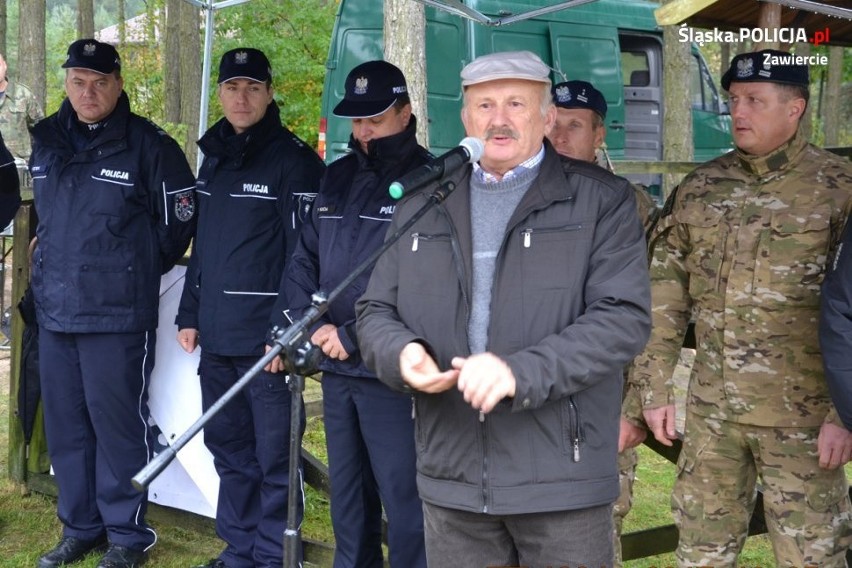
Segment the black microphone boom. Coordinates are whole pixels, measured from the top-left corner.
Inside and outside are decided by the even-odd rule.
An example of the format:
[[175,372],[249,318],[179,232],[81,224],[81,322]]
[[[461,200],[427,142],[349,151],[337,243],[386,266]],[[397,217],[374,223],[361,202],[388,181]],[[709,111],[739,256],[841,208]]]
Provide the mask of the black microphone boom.
[[465,164],[476,162],[480,159],[484,150],[484,143],[480,139],[473,137],[465,137],[457,147],[434,159],[428,163],[413,170],[392,183],[389,187],[389,193],[394,199],[398,199],[408,192],[422,187],[432,182],[441,180],[446,176]]

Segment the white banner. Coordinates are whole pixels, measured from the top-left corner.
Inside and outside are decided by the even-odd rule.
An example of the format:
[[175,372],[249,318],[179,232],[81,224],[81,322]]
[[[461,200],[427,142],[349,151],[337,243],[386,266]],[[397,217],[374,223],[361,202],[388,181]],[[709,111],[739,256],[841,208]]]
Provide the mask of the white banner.
[[[199,360],[200,348],[188,355],[177,343],[177,327],[174,323],[184,283],[185,266],[177,266],[162,277],[160,292],[159,325],[157,332],[156,357],[149,390],[149,404],[153,428],[157,436],[156,444],[159,448],[171,443],[188,429],[201,415],[201,394],[197,372]],[[149,500],[158,504],[185,510],[215,518],[219,479],[213,465],[213,458],[203,443],[203,431],[199,433],[179,451],[176,458],[149,486]]]

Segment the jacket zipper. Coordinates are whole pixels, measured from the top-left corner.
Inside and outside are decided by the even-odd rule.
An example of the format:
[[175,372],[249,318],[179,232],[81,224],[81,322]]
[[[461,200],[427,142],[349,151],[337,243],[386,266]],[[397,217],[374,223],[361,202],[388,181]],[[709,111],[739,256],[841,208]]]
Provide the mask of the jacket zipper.
[[522,231],[523,243],[523,248],[530,248],[531,244],[531,240],[533,232],[540,233],[545,233],[562,232],[579,230],[583,228],[583,224],[573,224],[568,226],[549,228],[541,228],[535,229],[527,227]]
[[421,239],[425,241],[432,240],[445,239],[451,239],[451,236],[446,234],[435,234],[437,235],[422,234],[418,232],[413,232],[410,236],[412,240],[412,246],[411,248],[412,252],[417,252],[419,249],[419,243]]
[[[454,226],[445,208],[442,206],[438,209],[446,217],[450,231],[450,241],[454,257],[457,261],[453,263],[455,265],[460,285],[465,312],[465,321],[468,322],[470,315],[470,305],[467,285],[464,273],[463,256],[462,256]],[[488,470],[487,445],[487,439],[484,414],[479,413],[480,434],[482,441],[483,452],[482,471],[482,513],[488,513],[487,496]],[[413,252],[417,250],[416,239],[425,237],[416,233],[411,235],[413,240],[412,247]]]
[[482,481],[482,492],[483,506],[482,513],[488,513],[487,485],[488,483],[488,468],[487,445],[487,433],[484,421],[484,417],[480,413],[480,426],[483,445],[483,458]]
[[569,409],[570,433],[571,442],[573,447],[573,462],[580,462],[580,450],[579,446],[581,438],[580,431],[580,423],[579,412],[572,394],[568,398]]

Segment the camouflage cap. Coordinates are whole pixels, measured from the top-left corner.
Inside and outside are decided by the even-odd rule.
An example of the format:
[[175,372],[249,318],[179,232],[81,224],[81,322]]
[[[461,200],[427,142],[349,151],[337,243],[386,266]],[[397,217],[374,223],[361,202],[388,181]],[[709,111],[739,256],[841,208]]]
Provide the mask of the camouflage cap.
[[731,82],[770,82],[805,86],[809,86],[809,71],[807,65],[799,64],[796,56],[787,52],[771,49],[766,49],[759,51],[740,54],[732,59],[730,67],[725,73],[721,80],[722,87],[727,91],[730,86]]

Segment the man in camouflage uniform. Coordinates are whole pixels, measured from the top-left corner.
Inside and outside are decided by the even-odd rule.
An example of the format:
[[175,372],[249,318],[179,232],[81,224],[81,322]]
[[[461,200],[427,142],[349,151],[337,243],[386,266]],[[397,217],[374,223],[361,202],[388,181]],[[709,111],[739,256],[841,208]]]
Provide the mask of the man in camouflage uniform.
[[852,207],[852,163],[808,144],[798,127],[808,101],[808,68],[783,61],[790,55],[773,49],[735,56],[721,83],[729,91],[736,149],[692,171],[667,202],[655,232],[651,272],[655,326],[645,352],[636,359],[635,379],[643,399],[645,419],[657,439],[668,446],[675,436],[674,401],[670,382],[690,316],[694,309],[698,347],[687,396],[685,436],[671,506],[681,536],[676,554],[679,566],[735,567],[755,500],[756,480],[761,479],[768,528],[778,566],[846,567],[845,554],[852,541],[852,520],[843,463],[847,458],[852,435],[843,428],[829,399],[817,339],[820,283]]
[[43,111],[32,91],[24,85],[10,81],[7,75],[7,64],[3,54],[0,54],[0,130],[7,146],[15,158],[23,159],[28,161],[31,153],[31,141],[29,130],[38,121],[44,117]]
[[[566,157],[599,164],[595,153],[605,140],[606,130],[604,122],[607,110],[606,98],[591,83],[575,80],[555,84],[552,89],[553,101],[558,111],[554,126],[548,137],[557,152]],[[633,500],[633,486],[638,459],[636,447],[644,441],[647,432],[642,414],[641,402],[637,391],[629,386],[630,382],[626,381],[619,432],[618,459],[620,490],[619,497],[613,505],[613,536],[615,556],[615,566],[621,566],[621,539],[623,520],[631,509]],[[653,228],[659,212],[653,198],[643,189],[633,184],[639,216],[646,234]]]

